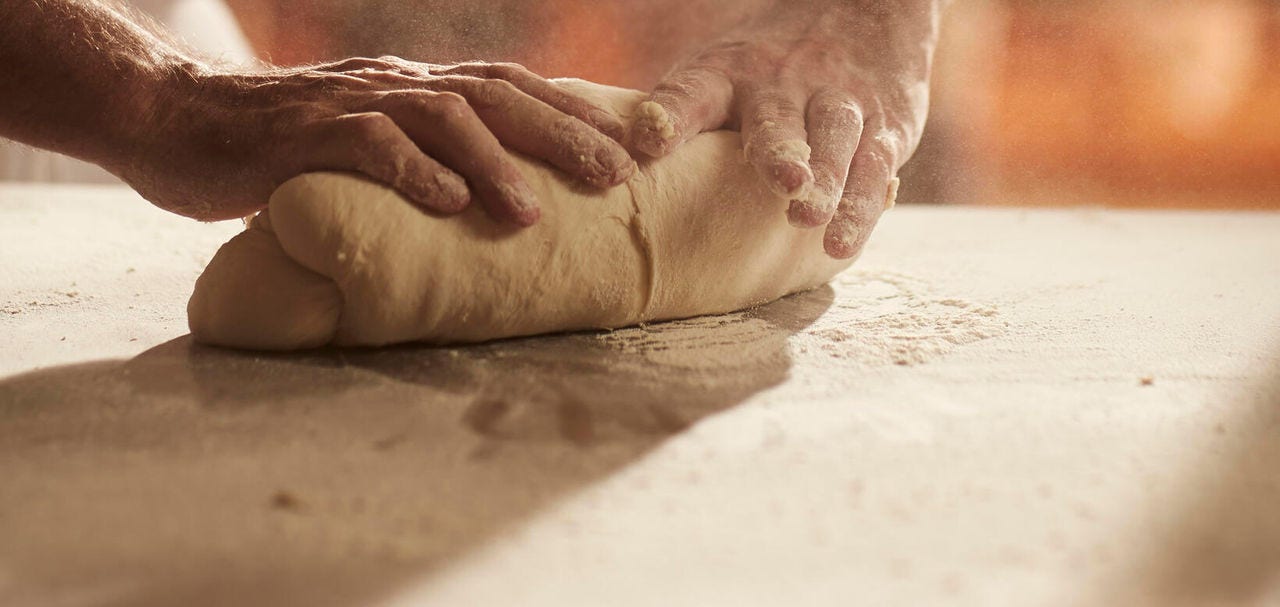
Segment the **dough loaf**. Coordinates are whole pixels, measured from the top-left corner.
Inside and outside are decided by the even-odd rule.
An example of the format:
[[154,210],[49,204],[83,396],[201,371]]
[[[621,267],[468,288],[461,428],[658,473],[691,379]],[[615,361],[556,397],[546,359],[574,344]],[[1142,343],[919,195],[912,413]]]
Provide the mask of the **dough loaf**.
[[[606,191],[584,189],[552,169],[518,156],[516,161],[544,206],[540,223],[522,230],[493,223],[476,204],[457,216],[442,218],[426,214],[389,189],[351,174],[309,173],[286,182],[273,193],[268,208],[252,220],[248,229],[221,247],[197,283],[188,308],[191,333],[199,342],[250,349],[287,350],[329,345],[372,346],[404,342],[461,343],[561,331],[621,327],[636,323],[734,311],[821,285],[852,262],[829,259],[822,250],[823,229],[796,229],[785,219],[788,201],[773,194],[743,157],[738,133],[724,131],[700,134],[665,159],[649,162],[627,183]],[[562,84],[629,120],[643,93],[566,80]]]

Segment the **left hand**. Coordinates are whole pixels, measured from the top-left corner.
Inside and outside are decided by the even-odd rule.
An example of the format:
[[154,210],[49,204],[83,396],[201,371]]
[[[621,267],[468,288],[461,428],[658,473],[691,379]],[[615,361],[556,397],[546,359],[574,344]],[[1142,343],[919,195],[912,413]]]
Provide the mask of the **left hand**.
[[631,136],[631,147],[652,157],[662,157],[699,132],[732,127],[742,131],[745,155],[777,193],[792,198],[787,217],[797,227],[826,226],[824,248],[833,258],[851,258],[862,249],[879,217],[896,196],[896,173],[918,146],[928,109],[928,83],[942,0],[910,0],[892,4],[878,0],[816,0],[800,2],[778,2],[750,23],[703,50],[665,77],[639,111]]

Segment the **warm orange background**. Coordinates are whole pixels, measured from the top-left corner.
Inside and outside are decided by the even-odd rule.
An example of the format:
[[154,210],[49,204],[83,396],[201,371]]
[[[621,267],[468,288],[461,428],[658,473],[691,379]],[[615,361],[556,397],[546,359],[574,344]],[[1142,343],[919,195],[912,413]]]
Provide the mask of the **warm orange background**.
[[1154,206],[1204,208],[1280,208],[1280,9],[1265,0],[1057,2],[959,2],[949,16],[939,56],[932,131],[920,164],[909,169],[929,185],[929,195],[940,200],[998,204]]
[[[1212,208],[1280,208],[1280,11],[1271,0],[1120,0],[1077,2],[1016,0],[956,0],[947,17],[936,70],[932,116],[922,148],[903,173],[905,202],[1052,205],[1095,205]],[[452,0],[230,0],[259,53],[280,64],[320,61],[355,54],[398,54],[425,61],[447,62],[467,59],[518,60],[547,75],[574,75],[608,83],[644,87],[659,75],[636,60],[638,55],[665,66],[690,50],[664,44],[664,33],[680,39],[696,19],[644,14],[644,3],[626,4],[588,0],[491,0],[463,3]],[[688,0],[691,12],[717,5],[705,0]]]

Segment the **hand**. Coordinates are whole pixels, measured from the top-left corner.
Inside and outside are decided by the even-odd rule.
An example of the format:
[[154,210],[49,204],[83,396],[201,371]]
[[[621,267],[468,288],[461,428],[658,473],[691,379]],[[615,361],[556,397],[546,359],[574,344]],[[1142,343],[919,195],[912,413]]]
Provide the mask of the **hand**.
[[732,127],[742,131],[745,155],[775,191],[792,199],[788,212],[789,222],[798,227],[826,226],[824,249],[835,258],[849,258],[860,252],[877,221],[896,194],[896,173],[917,147],[927,114],[929,75],[941,3],[921,0],[889,3],[878,0],[817,0],[778,3],[751,22],[699,53],[664,78],[639,110],[631,135],[630,147],[659,158],[700,132]]
[[176,73],[153,118],[144,127],[138,149],[113,170],[157,206],[204,221],[241,217],[262,208],[277,185],[302,172],[328,170],[357,172],[392,187],[423,208],[440,213],[460,212],[474,198],[493,218],[527,226],[539,220],[539,202],[503,146],[556,166],[574,179],[595,187],[611,187],[631,177],[636,165],[618,142],[624,131],[619,119],[517,65],[475,63],[441,67],[385,57],[378,59],[352,59],[319,66],[237,74],[210,72],[188,66]]

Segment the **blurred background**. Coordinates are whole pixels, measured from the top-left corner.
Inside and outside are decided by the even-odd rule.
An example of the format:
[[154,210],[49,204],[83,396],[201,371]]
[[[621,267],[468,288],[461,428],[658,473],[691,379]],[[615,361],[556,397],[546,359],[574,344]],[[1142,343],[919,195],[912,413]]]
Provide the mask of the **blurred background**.
[[[1071,2],[1044,0],[956,0],[946,18],[937,59],[930,122],[918,153],[903,170],[902,203],[1280,209],[1280,4],[1271,0],[1120,0]],[[484,0],[139,0],[136,4],[201,51],[229,63],[246,63],[258,58],[282,65],[388,54],[439,64],[464,60],[517,61],[546,76],[574,76],[614,85],[647,88],[677,60],[694,50],[690,42],[712,13],[749,11],[759,0]],[[0,152],[0,180],[103,181],[111,177],[88,167],[7,144]]]
[[1280,4],[1271,0],[1118,0],[1083,2],[1012,0],[992,2],[956,0],[945,24],[936,64],[933,113],[920,150],[902,176],[912,201],[1017,205],[1089,205],[1203,208],[1280,208]]

